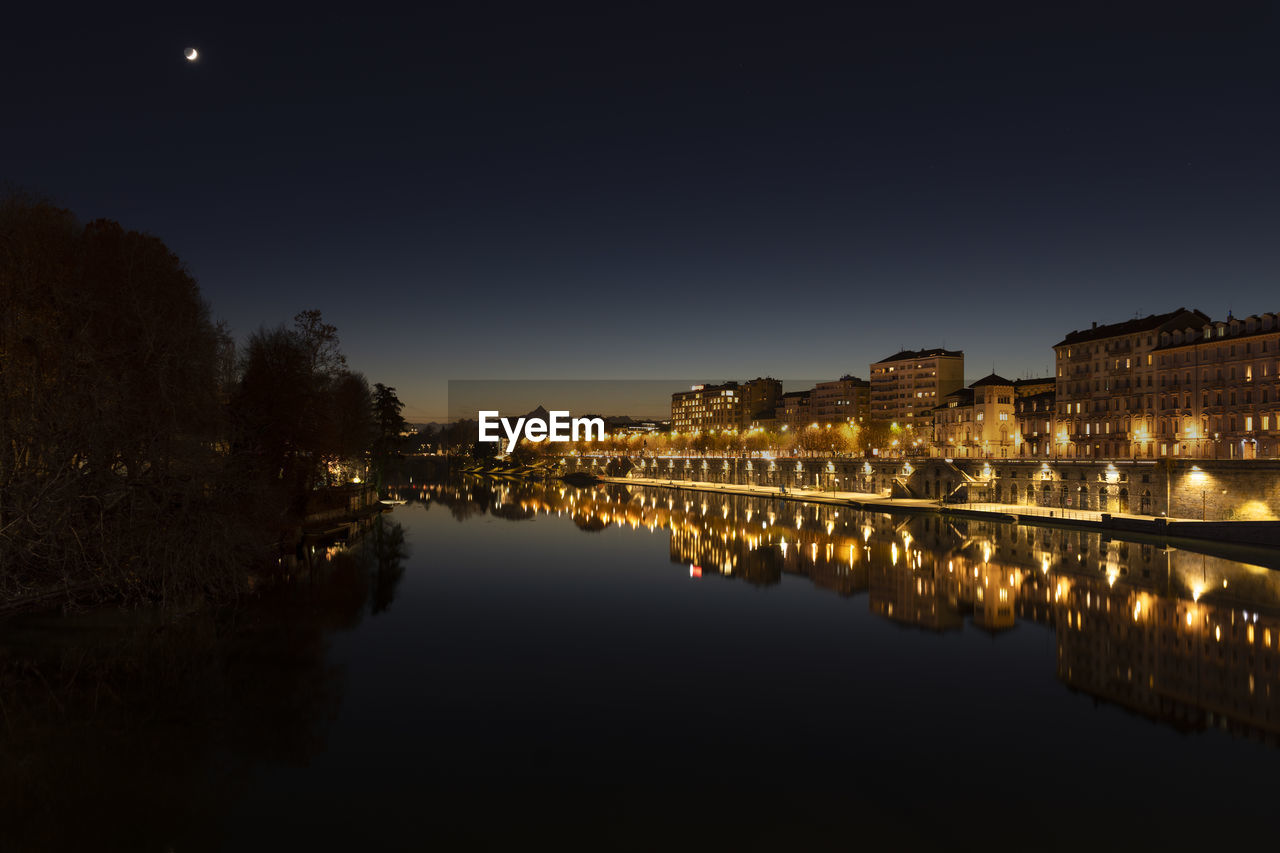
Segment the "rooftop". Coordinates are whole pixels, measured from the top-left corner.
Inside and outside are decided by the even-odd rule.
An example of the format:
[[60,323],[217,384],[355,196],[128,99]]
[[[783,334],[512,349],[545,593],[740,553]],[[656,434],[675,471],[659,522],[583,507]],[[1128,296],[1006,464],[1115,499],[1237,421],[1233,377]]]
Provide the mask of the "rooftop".
[[1013,380],[1009,380],[994,373],[992,373],[987,376],[972,383],[969,387],[974,388],[989,386],[1012,386],[1015,384]]
[[914,351],[910,350],[904,350],[874,363],[879,364],[919,358],[946,357],[963,358],[963,351],[953,351],[939,348]]
[[[1197,326],[1209,322],[1209,316],[1197,310],[1181,307],[1173,311],[1163,314],[1155,314],[1142,318],[1136,318],[1125,322],[1099,326],[1095,322],[1090,329],[1073,331],[1065,336],[1055,347],[1157,330],[1161,327],[1176,320],[1185,322]],[[1194,321],[1194,317],[1200,317],[1199,323]]]
[[1225,338],[1236,339],[1270,334],[1274,335],[1280,328],[1280,314],[1266,313],[1237,318],[1229,314],[1226,320],[1216,320],[1200,325],[1187,324],[1171,329],[1161,330],[1171,332],[1168,340],[1158,343],[1155,349],[1160,350],[1207,343]]

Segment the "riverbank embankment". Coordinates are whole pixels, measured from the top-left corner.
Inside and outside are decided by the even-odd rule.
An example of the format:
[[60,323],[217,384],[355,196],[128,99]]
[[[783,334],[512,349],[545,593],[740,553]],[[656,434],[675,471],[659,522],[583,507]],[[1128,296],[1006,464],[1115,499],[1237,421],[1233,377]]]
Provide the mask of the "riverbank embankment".
[[1038,526],[1078,528],[1120,537],[1199,549],[1213,542],[1216,551],[1225,545],[1237,550],[1244,549],[1253,560],[1262,560],[1266,565],[1280,566],[1280,522],[1260,521],[1205,521],[1196,519],[1135,516],[1083,510],[1062,510],[1050,508],[988,503],[949,504],[922,498],[894,498],[868,493],[660,479],[655,478],[598,476],[597,482],[629,486],[643,486],[844,506],[861,510],[894,514],[932,513],[945,516]]

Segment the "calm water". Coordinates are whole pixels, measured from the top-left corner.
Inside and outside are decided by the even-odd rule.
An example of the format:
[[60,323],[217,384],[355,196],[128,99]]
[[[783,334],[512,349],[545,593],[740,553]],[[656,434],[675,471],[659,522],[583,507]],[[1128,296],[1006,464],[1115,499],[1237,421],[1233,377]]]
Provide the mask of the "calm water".
[[455,846],[523,846],[541,839],[607,848],[841,846],[875,843],[1107,848],[1129,843],[1205,850],[1266,836],[1280,774],[1280,573],[1218,557],[1055,530],[857,513],[829,507],[661,490],[581,489],[471,480],[402,493],[421,501],[396,508],[355,554],[319,555],[315,573],[232,613],[196,616],[177,627],[142,626],[117,614],[27,620],[1,629],[5,721],[0,793],[6,849],[250,850],[422,848],[440,840]]

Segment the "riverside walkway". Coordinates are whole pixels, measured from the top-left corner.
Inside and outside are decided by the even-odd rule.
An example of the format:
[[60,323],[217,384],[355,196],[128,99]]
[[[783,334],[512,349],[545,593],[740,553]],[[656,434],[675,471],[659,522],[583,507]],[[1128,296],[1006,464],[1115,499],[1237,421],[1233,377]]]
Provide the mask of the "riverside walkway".
[[[1118,514],[1105,514],[1099,511],[992,503],[958,503],[946,504],[933,499],[907,498],[891,498],[882,494],[851,491],[718,483],[714,482],[633,477],[599,477],[602,482],[640,485],[811,502],[853,505],[870,508],[882,508],[887,511],[900,510],[987,515],[1007,520],[1012,516],[1031,516],[1062,521],[1077,521],[1101,523],[1105,517],[1118,519],[1151,520],[1150,516]],[[1189,521],[1193,519],[1171,519],[1177,521]]]
[[940,515],[1039,526],[1072,527],[1169,544],[1183,542],[1192,548],[1197,543],[1211,542],[1233,547],[1238,546],[1252,550],[1264,549],[1268,557],[1257,561],[1280,569],[1280,522],[1256,521],[1203,521],[1198,519],[1157,517],[1086,510],[997,503],[945,503],[930,499],[888,497],[881,494],[850,491],[839,491],[636,477],[597,477],[600,482],[623,485],[642,486],[835,505],[888,513],[936,513]]

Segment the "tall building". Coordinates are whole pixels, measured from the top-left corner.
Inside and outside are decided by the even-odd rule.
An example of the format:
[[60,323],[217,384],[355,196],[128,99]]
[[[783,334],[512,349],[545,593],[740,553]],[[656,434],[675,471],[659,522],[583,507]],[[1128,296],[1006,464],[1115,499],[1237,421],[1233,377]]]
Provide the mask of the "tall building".
[[754,416],[764,411],[771,416],[781,394],[781,382],[770,378],[759,378],[742,383],[730,382],[718,385],[696,384],[690,390],[672,394],[672,429],[677,432],[744,429],[749,427]]
[[780,397],[776,410],[775,422],[777,427],[784,427],[791,430],[798,430],[808,426],[814,422],[812,398],[813,391],[799,391],[785,393]]
[[1151,392],[1140,395],[1140,405],[1130,420],[1134,434],[1140,436],[1131,453],[1148,457],[1191,456],[1202,458],[1247,459],[1280,455],[1280,314],[1266,313],[1160,330],[1152,355],[1156,377]]
[[742,407],[739,416],[738,428],[749,428],[755,416],[766,417],[773,412],[782,393],[782,382],[769,377],[758,377],[743,383],[740,388],[739,396],[742,402]]
[[925,428],[931,423],[932,413],[946,395],[964,387],[964,352],[940,349],[914,351],[902,351],[870,365],[870,417],[875,420],[895,422],[904,427]]
[[1180,339],[1209,322],[1208,316],[1199,311],[1180,308],[1171,312],[1104,326],[1094,323],[1090,329],[1071,332],[1054,347],[1056,355],[1057,456],[1081,458],[1115,458],[1155,455],[1157,423],[1148,422],[1157,402],[1165,406],[1158,374],[1161,368],[1154,351],[1177,330]]
[[870,403],[870,382],[847,374],[836,380],[818,383],[813,390],[811,401],[813,421],[832,424],[857,423],[868,417]]

